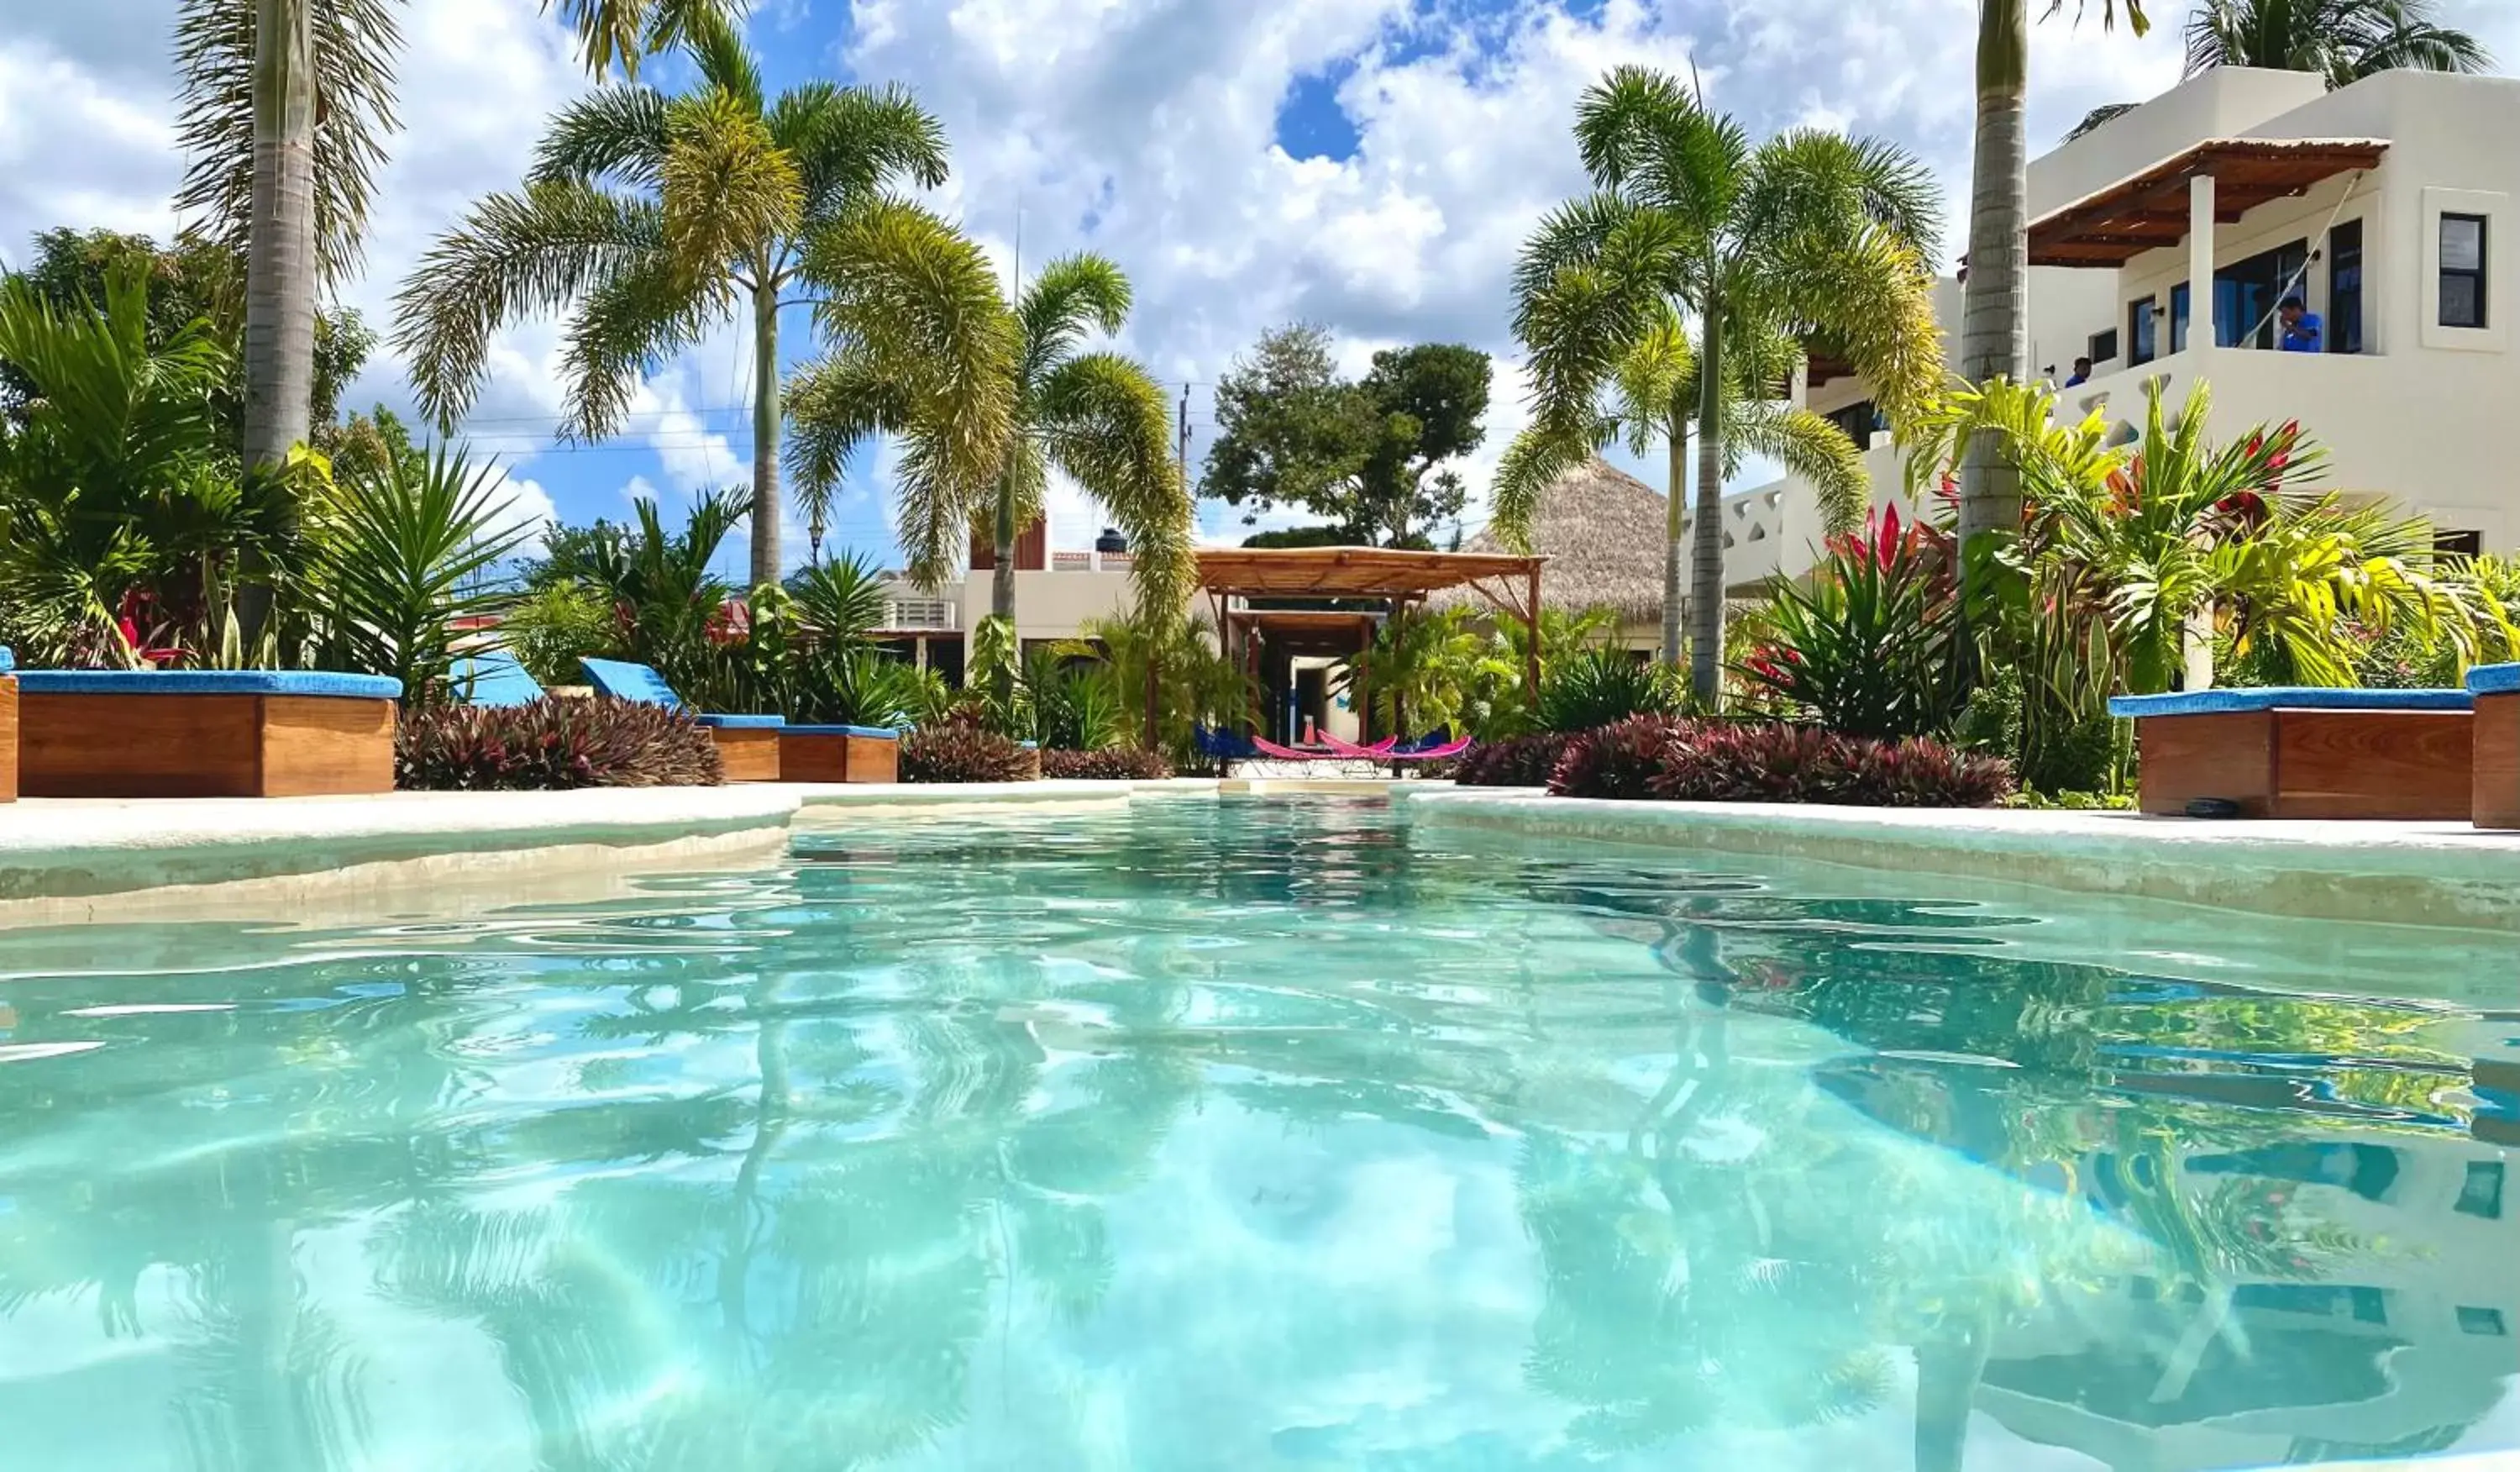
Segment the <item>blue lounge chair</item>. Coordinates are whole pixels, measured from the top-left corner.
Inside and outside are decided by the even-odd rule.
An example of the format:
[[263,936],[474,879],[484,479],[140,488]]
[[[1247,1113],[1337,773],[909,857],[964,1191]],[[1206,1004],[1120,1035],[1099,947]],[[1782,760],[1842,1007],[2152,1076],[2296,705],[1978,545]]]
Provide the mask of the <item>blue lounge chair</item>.
[[710,729],[730,782],[780,780],[780,735],[787,722],[777,714],[718,714],[692,713],[658,672],[651,667],[635,663],[588,658],[579,661],[591,684],[602,694],[619,700],[659,706],[691,714],[697,722]]
[[486,707],[515,707],[526,705],[545,697],[546,692],[510,653],[493,652],[458,661],[455,671],[455,685],[468,704]]

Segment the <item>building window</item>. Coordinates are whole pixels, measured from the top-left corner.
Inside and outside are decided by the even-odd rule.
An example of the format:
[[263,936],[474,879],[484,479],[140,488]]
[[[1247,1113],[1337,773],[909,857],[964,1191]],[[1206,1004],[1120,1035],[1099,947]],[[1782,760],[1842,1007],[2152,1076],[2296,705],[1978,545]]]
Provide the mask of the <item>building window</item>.
[[2481,556],[2483,549],[2482,532],[2478,530],[2454,530],[2436,533],[2435,550],[2437,556],[2474,558]]
[[2087,354],[2095,365],[2113,360],[2119,355],[2119,333],[2114,328],[2092,336],[2088,342]]
[[2329,232],[2328,272],[2327,350],[2333,353],[2359,354],[2364,351],[2362,222],[2359,220],[2339,224]]
[[2171,295],[2170,352],[2174,354],[2183,352],[2188,345],[2188,336],[2191,317],[2191,293],[2189,283],[2181,283],[2173,288]]
[[2466,1168],[2464,1184],[2454,1208],[2456,1212],[2488,1219],[2499,1219],[2501,1216],[2505,1172],[2504,1163],[2498,1161],[2469,1162]]
[[2441,218],[2440,253],[2440,326],[2455,328],[2482,329],[2488,325],[2487,278],[2486,274],[2488,219],[2481,215],[2445,213]]
[[2466,1334],[2494,1337],[2506,1337],[2507,1330],[2503,1316],[2498,1309],[2480,1307],[2458,1307],[2455,1311],[2459,1328]]
[[2128,319],[2129,362],[2131,366],[2150,362],[2158,355],[2156,332],[2157,299],[2151,296],[2131,302]]

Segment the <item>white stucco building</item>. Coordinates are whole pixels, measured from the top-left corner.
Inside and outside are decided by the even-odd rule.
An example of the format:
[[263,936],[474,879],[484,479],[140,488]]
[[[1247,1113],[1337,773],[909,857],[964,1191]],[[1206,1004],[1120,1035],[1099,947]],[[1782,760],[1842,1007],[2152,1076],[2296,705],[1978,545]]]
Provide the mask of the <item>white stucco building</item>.
[[[2387,72],[2332,93],[2309,73],[2221,68],[2197,77],[2031,162],[2031,372],[2063,386],[2081,356],[2093,360],[2091,380],[2064,391],[2058,413],[2076,419],[2096,409],[2128,437],[2142,424],[2145,381],[2160,378],[2174,406],[2200,378],[2213,389],[2212,435],[2225,438],[2255,423],[2297,419],[2329,455],[2326,488],[2384,495],[2430,519],[2447,546],[2498,552],[2520,550],[2520,366],[2510,337],[2520,296],[2520,79]],[[1727,498],[1728,579],[1737,590],[1810,566],[1817,525],[1811,489],[1787,478]],[[2298,295],[2324,320],[2324,352],[2275,352],[2272,319],[2283,296]],[[1808,406],[1870,434],[1869,392],[1860,379],[1840,376],[1808,386]],[[1896,499],[1904,477],[1886,435],[1873,435],[1868,461],[1877,502]],[[1949,352],[1959,316],[1960,287],[1947,280],[1936,294]]]

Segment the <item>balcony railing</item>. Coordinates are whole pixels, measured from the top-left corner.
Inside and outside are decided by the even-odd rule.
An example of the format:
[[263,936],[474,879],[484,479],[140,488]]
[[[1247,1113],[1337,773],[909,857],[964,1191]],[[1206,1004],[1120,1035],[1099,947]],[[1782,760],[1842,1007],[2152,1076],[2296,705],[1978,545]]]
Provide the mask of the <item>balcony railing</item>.
[[954,602],[938,599],[898,599],[887,601],[884,627],[896,630],[952,630],[959,625],[959,608]]

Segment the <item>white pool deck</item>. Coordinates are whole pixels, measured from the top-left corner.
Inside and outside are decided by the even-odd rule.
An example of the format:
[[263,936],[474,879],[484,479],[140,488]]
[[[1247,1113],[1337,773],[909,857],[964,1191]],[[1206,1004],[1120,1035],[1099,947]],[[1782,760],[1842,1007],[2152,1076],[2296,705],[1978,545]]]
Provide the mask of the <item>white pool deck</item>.
[[490,904],[581,893],[639,873],[703,868],[776,852],[795,828],[1113,806],[1140,801],[1389,795],[1410,823],[1444,829],[1831,862],[1878,870],[2151,898],[2295,917],[2520,932],[2520,833],[2487,833],[2450,823],[2197,822],[2128,814],[1592,802],[1429,782],[1251,780],[1135,783],[1049,782],[996,786],[836,786],[763,784],[729,787],[282,800],[25,801],[0,806],[0,924],[47,924],[245,906],[259,911],[350,907],[392,910],[424,900]]

